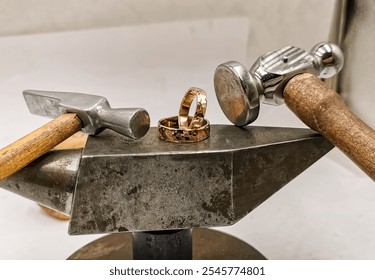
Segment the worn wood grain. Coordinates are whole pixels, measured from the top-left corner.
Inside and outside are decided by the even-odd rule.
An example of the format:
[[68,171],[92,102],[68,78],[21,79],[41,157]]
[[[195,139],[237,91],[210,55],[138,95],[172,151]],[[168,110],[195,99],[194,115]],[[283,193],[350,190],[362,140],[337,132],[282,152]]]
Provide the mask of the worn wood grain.
[[81,122],[76,114],[64,114],[57,118],[6,147],[0,150],[0,180],[4,179],[16,172],[60,143],[81,129]]
[[287,84],[283,92],[286,105],[308,126],[322,134],[336,146],[346,153],[351,159],[375,181],[375,131],[366,124],[357,116],[353,113],[336,92],[329,88],[321,81],[316,77],[310,74],[302,74],[294,77]]

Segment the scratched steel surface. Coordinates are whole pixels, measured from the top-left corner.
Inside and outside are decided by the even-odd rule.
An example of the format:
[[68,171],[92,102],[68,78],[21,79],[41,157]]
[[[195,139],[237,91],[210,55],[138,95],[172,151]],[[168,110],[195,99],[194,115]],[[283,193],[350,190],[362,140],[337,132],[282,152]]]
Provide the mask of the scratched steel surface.
[[0,188],[7,190],[59,211],[70,215],[74,188],[77,178],[77,174],[81,157],[81,149],[72,150],[52,151],[39,158],[26,167],[22,169],[5,180],[0,182]]
[[74,196],[71,222],[69,230],[70,234],[82,234],[130,231],[140,231],[230,225],[239,220],[330,150],[332,146],[322,137],[308,129],[257,127],[240,128],[229,125],[213,125],[210,139],[194,144],[177,144],[160,141],[157,137],[156,129],[152,128],[145,138],[138,141],[128,141],[110,132],[94,138],[90,138],[84,150]]

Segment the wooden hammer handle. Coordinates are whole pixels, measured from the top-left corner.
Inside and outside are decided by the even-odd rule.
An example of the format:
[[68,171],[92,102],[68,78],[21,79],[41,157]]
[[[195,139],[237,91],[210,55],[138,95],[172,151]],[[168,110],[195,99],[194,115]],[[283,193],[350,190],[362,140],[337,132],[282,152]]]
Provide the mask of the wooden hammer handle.
[[0,181],[13,174],[63,141],[81,129],[81,122],[76,114],[64,114],[59,117],[4,148],[0,152]]
[[343,151],[363,170],[375,181],[375,131],[372,129],[353,113],[346,105],[342,99],[336,92],[329,88],[321,81],[316,77],[310,74],[302,74],[296,76],[289,81],[284,89],[284,98],[287,105],[306,125],[322,134],[333,144]]

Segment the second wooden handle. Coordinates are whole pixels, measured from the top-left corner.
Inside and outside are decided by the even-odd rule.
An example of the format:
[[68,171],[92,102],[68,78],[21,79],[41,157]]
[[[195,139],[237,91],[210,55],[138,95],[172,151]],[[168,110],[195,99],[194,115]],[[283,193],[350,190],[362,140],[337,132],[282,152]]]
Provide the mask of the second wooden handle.
[[375,131],[372,129],[360,119],[348,108],[342,99],[336,92],[329,88],[321,81],[316,77],[310,74],[301,74],[291,79],[287,84],[284,90],[284,98],[287,105],[306,125],[319,132],[344,152],[375,181]]
[[63,141],[81,129],[81,122],[76,114],[64,114],[57,118],[6,147],[0,150],[0,181],[13,174]]

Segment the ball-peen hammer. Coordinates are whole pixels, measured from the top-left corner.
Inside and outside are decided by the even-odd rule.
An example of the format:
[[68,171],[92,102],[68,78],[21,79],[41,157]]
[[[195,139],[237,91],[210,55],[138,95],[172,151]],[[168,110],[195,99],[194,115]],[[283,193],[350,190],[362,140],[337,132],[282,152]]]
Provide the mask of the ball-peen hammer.
[[333,144],[343,151],[375,181],[375,131],[355,115],[345,104],[341,97],[333,90],[327,87],[319,78],[330,78],[339,72],[343,65],[344,57],[339,47],[329,43],[319,43],[309,52],[290,46],[265,54],[256,61],[249,71],[239,63],[232,61],[219,65],[216,70],[214,80],[216,94],[222,110],[231,122],[238,126],[244,126],[254,121],[259,113],[259,99],[262,98],[265,103],[277,105],[284,103],[308,126],[322,134]]

